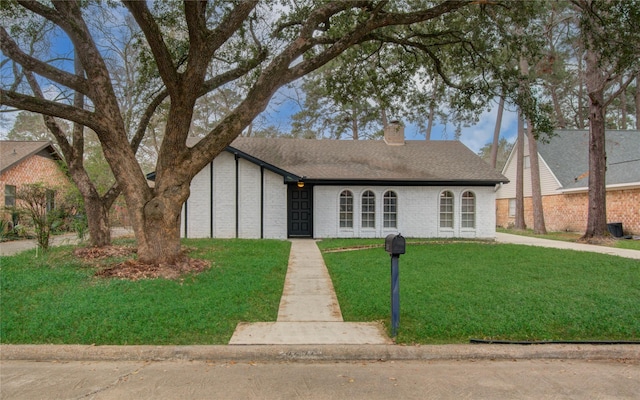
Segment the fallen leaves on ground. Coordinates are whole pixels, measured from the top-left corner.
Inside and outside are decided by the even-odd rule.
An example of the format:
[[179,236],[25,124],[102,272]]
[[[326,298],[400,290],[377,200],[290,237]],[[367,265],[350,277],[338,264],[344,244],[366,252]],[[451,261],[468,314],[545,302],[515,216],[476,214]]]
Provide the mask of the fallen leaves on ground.
[[[142,262],[134,258],[130,258],[125,261],[110,265],[97,271],[95,275],[104,278],[110,278],[123,279],[135,281],[142,279],[155,279],[159,278],[168,279],[176,279],[186,274],[191,274],[203,272],[210,267],[210,263],[205,260],[193,259],[185,255],[183,255],[171,263],[150,264]],[[79,258],[93,261],[102,260],[106,260],[113,257],[131,257],[136,253],[136,249],[132,247],[122,246],[104,246],[102,247],[95,247],[79,248],[74,251],[74,255]]]

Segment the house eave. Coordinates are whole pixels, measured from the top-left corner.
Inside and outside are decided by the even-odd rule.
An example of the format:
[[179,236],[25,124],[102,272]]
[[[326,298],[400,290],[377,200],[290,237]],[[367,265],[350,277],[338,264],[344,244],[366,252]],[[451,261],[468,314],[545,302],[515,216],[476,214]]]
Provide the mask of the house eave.
[[[609,191],[621,190],[640,189],[640,182],[633,182],[629,183],[615,184],[606,185],[606,190]],[[558,191],[563,194],[579,193],[588,192],[588,185],[583,187],[572,188],[564,189],[560,188]]]
[[315,179],[313,178],[307,179],[301,178],[306,183],[314,185],[337,186],[477,186],[483,186],[492,187],[500,183],[500,181],[472,180],[405,180],[383,179]]

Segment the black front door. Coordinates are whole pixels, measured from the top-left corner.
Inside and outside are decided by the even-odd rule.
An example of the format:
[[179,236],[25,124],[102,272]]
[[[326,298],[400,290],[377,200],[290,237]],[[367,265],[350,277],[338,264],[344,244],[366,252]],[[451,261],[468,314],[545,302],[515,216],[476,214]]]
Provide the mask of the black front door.
[[312,207],[313,199],[312,200],[313,189],[309,184],[301,188],[294,184],[288,186],[288,237],[312,237],[313,233],[313,216]]

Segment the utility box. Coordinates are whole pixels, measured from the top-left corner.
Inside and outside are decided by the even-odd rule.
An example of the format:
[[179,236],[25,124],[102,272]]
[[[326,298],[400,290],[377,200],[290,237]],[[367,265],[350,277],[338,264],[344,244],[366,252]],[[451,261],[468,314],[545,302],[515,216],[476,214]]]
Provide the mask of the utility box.
[[385,250],[390,254],[394,255],[405,254],[406,242],[404,237],[399,234],[397,235],[391,234],[386,237],[385,242]]

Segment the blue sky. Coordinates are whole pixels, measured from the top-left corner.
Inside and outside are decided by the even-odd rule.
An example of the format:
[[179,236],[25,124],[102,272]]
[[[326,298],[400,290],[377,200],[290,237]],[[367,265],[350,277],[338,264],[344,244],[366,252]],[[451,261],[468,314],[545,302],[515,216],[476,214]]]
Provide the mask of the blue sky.
[[[462,128],[461,141],[463,143],[473,151],[477,153],[479,149],[492,140],[496,120],[497,106],[490,111],[486,111],[481,115],[477,124]],[[267,113],[268,124],[269,123],[274,125],[284,132],[290,131],[290,116],[297,111],[297,107],[291,102],[282,102],[272,101]],[[505,109],[502,122],[501,131],[501,137],[505,137],[510,142],[514,142],[517,134],[517,117],[515,112],[511,110]],[[452,125],[446,126],[442,125],[434,125],[432,133],[432,140],[452,140],[456,128]],[[0,138],[4,138],[13,125],[12,121],[17,113],[3,113],[2,117],[5,119],[0,127]],[[407,140],[424,140],[424,136],[419,134],[416,126],[408,124],[405,129],[405,136]]]
[[[497,105],[491,109],[481,114],[477,123],[471,126],[462,128],[460,141],[476,153],[486,144],[492,141],[497,115]],[[284,133],[290,131],[290,119],[291,115],[298,111],[298,106],[292,101],[278,101],[277,99],[272,101],[266,113],[267,122],[275,126]],[[514,143],[517,135],[517,116],[516,112],[505,107],[502,120],[500,136],[506,138],[509,142]],[[436,124],[433,128],[431,140],[452,140],[455,132],[455,126],[449,125]],[[405,128],[405,136],[407,140],[424,140],[424,135],[419,135],[418,128],[414,125],[408,124]]]

